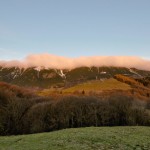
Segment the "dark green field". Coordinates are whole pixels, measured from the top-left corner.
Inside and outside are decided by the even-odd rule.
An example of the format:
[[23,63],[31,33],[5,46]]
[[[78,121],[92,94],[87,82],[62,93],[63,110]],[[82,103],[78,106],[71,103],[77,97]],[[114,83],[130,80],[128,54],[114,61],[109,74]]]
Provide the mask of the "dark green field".
[[34,134],[30,135],[12,136],[7,137],[9,136],[0,137],[0,150],[149,150],[150,148],[150,128],[148,127],[140,127],[136,126],[138,127],[94,127],[70,129],[66,129],[64,130],[47,133]]

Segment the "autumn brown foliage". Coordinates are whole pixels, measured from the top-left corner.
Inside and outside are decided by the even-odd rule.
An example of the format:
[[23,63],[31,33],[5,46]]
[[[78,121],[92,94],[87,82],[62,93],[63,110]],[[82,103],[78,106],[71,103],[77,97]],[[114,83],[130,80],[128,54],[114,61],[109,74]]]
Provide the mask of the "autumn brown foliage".
[[125,95],[115,94],[111,94],[108,96],[98,97],[82,95],[78,96],[65,96],[63,95],[56,100],[50,97],[47,98],[43,97],[35,97],[22,89],[18,90],[21,91],[19,95],[17,87],[12,87],[15,89],[9,88],[0,88],[0,135],[25,134],[52,131],[67,128],[72,128],[94,126],[114,126],[137,125],[143,125],[150,126],[150,101],[145,102],[145,101],[136,100],[131,97]]

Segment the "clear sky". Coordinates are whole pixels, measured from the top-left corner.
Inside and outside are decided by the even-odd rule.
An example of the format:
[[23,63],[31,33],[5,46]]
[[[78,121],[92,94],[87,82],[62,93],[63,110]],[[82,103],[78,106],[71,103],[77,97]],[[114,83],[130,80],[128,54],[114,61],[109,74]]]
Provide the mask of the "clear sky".
[[0,59],[21,59],[30,54],[39,53],[48,53],[62,56],[73,57],[83,56],[110,55],[142,56],[140,57],[150,58],[150,0],[0,0]]

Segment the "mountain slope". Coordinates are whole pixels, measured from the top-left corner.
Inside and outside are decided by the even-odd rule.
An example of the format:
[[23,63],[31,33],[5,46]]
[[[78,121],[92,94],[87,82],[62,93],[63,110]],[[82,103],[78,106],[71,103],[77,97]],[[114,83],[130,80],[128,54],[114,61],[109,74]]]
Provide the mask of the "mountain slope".
[[127,84],[123,83],[112,78],[110,79],[100,81],[102,80],[94,80],[85,82],[63,90],[63,94],[64,92],[69,93],[73,93],[77,91],[81,93],[82,92],[86,92],[84,93],[91,92],[100,92],[104,90],[104,91],[109,90],[129,90],[132,88]]
[[70,70],[66,69],[60,70],[62,69],[53,69],[41,67],[24,68],[20,68],[16,67],[6,68],[0,67],[0,81],[8,82],[8,83],[29,87],[45,88],[56,87],[58,88],[63,87],[70,87],[79,83],[81,83],[90,80],[95,80],[106,79],[114,77],[114,75],[119,74],[121,74],[134,77],[135,78],[143,78],[149,76],[150,76],[150,71],[144,71],[131,68],[117,67],[83,67],[77,68]]

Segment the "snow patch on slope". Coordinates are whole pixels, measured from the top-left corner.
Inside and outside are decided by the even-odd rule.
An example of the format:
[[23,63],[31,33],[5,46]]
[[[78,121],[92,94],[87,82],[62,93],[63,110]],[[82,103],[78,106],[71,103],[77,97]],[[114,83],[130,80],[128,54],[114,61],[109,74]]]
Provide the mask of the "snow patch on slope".
[[4,70],[3,69],[3,68],[4,67],[0,68],[0,71]]
[[129,68],[129,71],[134,74],[140,77],[142,77],[142,76],[131,68]]
[[59,71],[55,70],[57,74],[63,78],[67,79],[66,78],[66,76],[63,72],[63,70],[57,70]]
[[108,72],[103,71],[101,72],[99,73],[101,74],[106,74]]

